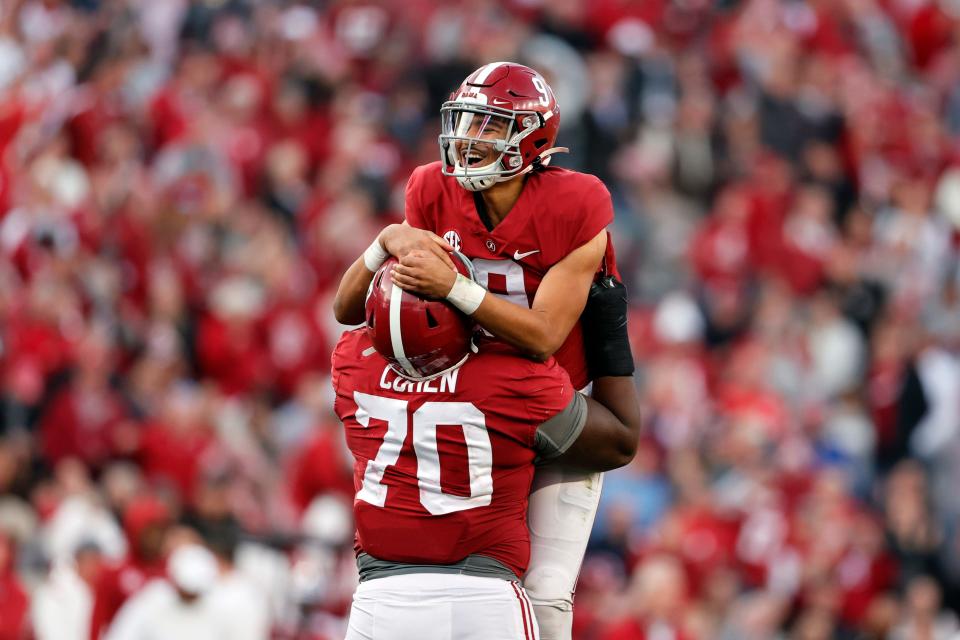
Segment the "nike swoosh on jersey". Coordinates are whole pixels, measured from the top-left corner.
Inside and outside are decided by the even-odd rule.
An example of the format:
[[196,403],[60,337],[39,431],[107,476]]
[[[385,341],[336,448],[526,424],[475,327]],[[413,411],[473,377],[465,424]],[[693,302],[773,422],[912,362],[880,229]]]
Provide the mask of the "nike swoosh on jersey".
[[539,253],[540,250],[534,250],[522,253],[517,250],[514,251],[513,259],[518,261],[524,258],[534,254]]

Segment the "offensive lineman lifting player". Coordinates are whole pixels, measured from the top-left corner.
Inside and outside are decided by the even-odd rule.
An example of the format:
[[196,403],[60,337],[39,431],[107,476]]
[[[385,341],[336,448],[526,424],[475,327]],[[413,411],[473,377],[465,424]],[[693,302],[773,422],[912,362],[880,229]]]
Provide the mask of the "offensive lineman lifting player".
[[[631,459],[637,444],[639,417],[630,393],[632,376],[608,376],[608,346],[625,338],[626,297],[620,283],[593,284],[584,320],[591,323],[589,370],[594,379],[594,395],[608,407],[575,391],[566,372],[551,358],[544,363],[521,357],[510,345],[488,341],[476,355],[470,355],[473,323],[444,300],[425,300],[395,286],[388,275],[397,260],[391,259],[376,274],[367,304],[367,327],[344,333],[335,349],[332,369],[336,411],[345,426],[347,443],[354,456],[356,546],[361,582],[354,597],[346,640],[538,640],[538,628],[520,580],[526,569],[531,550],[526,515],[535,458],[597,471],[621,466]],[[458,253],[454,258],[472,280],[469,261]]]
[[[338,321],[354,325],[364,321],[364,298],[375,271],[391,253],[401,261],[392,272],[393,281],[404,290],[449,301],[492,335],[537,359],[554,355],[579,390],[589,385],[582,329],[578,321],[599,266],[605,259],[613,270],[605,227],[614,219],[609,193],[596,177],[549,166],[550,155],[563,150],[554,146],[561,116],[552,90],[537,72],[518,64],[502,62],[485,65],[470,75],[442,108],[441,161],[416,168],[407,184],[405,225],[390,225],[343,276],[334,305]],[[544,640],[571,638],[572,595],[600,495],[602,475],[572,471],[553,465],[538,469],[530,499],[531,562],[524,583],[534,604]],[[608,346],[613,375],[632,375],[633,361],[625,342]],[[474,262],[477,283],[457,273],[447,252],[457,248]]]

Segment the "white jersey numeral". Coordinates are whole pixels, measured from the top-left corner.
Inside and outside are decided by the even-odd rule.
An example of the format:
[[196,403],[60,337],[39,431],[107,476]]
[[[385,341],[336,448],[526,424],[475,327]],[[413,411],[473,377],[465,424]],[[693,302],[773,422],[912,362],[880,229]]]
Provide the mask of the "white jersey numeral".
[[[472,403],[454,402],[425,402],[412,414],[413,447],[416,458],[420,502],[431,515],[442,515],[491,504],[493,488],[492,467],[492,449],[483,413]],[[374,460],[368,462],[357,498],[374,505],[384,507],[388,488],[381,483],[387,467],[396,464],[407,433],[408,404],[406,400],[393,399],[355,392],[354,398],[358,408],[355,418],[364,427],[369,427],[370,417],[387,422],[387,430],[382,444]],[[441,464],[437,433],[440,429],[461,428],[466,443],[470,496],[461,496],[444,493],[441,484]]]
[[407,433],[407,401],[387,398],[355,392],[354,399],[357,405],[356,419],[364,428],[368,428],[370,417],[385,421],[388,426],[383,442],[374,459],[369,461],[365,470],[361,490],[357,493],[356,498],[380,507],[384,506],[388,488],[381,482],[387,467],[396,464]]
[[[499,297],[525,308],[530,308],[530,304],[525,287],[523,268],[516,262],[509,260],[494,260],[473,258],[473,264],[477,277],[477,282]],[[493,336],[490,332],[480,327],[481,331],[488,336]],[[491,280],[493,280],[493,287],[491,290]]]
[[[493,488],[492,473],[492,450],[483,414],[472,403],[454,402],[427,402],[413,413],[413,442],[418,464],[418,477],[421,503],[432,515],[440,515],[487,505],[491,502]],[[469,477],[470,497],[446,494],[442,491],[437,433],[438,428],[458,428],[462,428],[468,456],[467,466]]]
[[479,284],[490,290],[491,285],[491,275],[494,275],[493,291],[496,295],[522,307],[529,308],[530,306],[525,287],[523,268],[516,262],[507,260],[472,259]]

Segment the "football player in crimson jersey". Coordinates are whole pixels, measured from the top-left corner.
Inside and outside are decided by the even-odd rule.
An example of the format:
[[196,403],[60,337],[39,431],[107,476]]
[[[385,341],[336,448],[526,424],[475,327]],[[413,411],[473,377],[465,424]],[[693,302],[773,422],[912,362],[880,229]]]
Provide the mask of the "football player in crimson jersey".
[[[343,277],[334,304],[336,319],[349,325],[362,322],[364,296],[372,275],[389,253],[401,259],[392,280],[406,290],[450,301],[489,333],[539,360],[554,355],[579,389],[589,384],[582,328],[578,321],[597,271],[608,250],[606,227],[613,219],[611,199],[603,184],[594,176],[548,166],[552,154],[564,149],[554,147],[561,113],[549,85],[536,71],[514,63],[489,63],[470,75],[442,108],[441,161],[414,169],[406,190],[406,224],[389,226]],[[533,540],[531,567],[524,581],[536,608],[545,640],[570,638],[573,590],[599,499],[603,476],[570,472],[557,468],[538,470],[530,511]],[[456,248],[472,259],[478,273],[478,284],[458,276],[447,254]],[[620,349],[620,373],[631,374],[634,368],[628,349]]]
[[[531,546],[526,522],[527,504],[536,457],[586,469],[610,469],[625,464],[633,457],[639,433],[639,411],[631,396],[632,376],[607,376],[608,345],[625,339],[626,298],[619,283],[594,287],[587,313],[593,320],[591,371],[596,378],[594,391],[611,409],[575,391],[567,373],[551,357],[545,363],[519,357],[515,350],[500,342],[487,342],[471,356],[472,322],[446,302],[424,299],[399,289],[388,276],[397,259],[391,259],[376,274],[367,303],[367,327],[345,333],[334,350],[332,370],[336,411],[345,426],[348,445],[354,456],[356,544],[361,580],[351,612],[347,640],[530,640],[539,637],[529,601],[519,582],[527,567]],[[472,279],[468,261],[457,253],[453,259],[464,276]]]

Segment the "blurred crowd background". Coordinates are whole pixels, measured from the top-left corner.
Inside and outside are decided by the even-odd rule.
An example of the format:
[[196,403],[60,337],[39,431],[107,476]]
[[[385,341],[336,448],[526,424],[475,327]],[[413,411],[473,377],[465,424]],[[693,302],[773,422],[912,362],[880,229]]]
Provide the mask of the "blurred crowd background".
[[472,69],[492,60],[517,60],[538,68],[553,84],[562,108],[561,143],[573,151],[554,162],[601,176],[615,198],[617,255],[634,304],[631,329],[648,429],[635,462],[607,475],[604,497],[575,603],[577,640],[946,639],[960,637],[960,16],[957,0],[336,0],[311,2],[222,0],[2,0],[0,15],[0,640],[180,637],[341,639],[353,587],[350,460],[330,404],[329,353],[340,332],[328,304],[339,276],[384,225],[403,219],[403,185],[413,166],[436,160],[439,104]]

